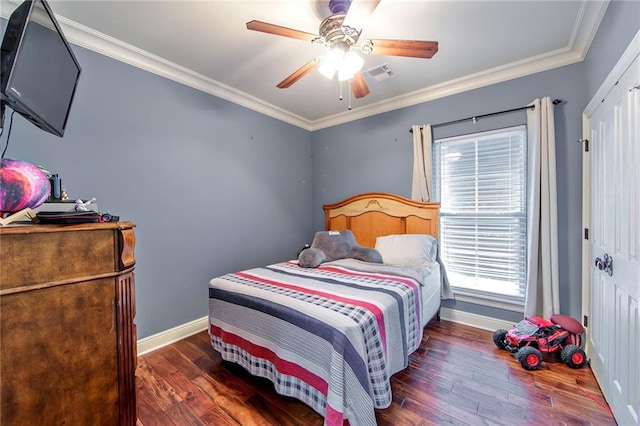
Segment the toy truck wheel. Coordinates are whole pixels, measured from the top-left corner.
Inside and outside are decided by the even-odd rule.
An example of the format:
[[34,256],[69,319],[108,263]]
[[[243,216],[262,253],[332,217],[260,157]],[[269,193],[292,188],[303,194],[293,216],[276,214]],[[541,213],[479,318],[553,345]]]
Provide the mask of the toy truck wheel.
[[568,366],[572,368],[579,368],[583,367],[586,363],[586,355],[584,351],[580,348],[574,345],[567,345],[562,349],[561,354],[561,360]]
[[516,354],[516,359],[521,363],[522,367],[528,370],[536,370],[541,367],[542,361],[542,355],[539,350],[531,346],[525,346],[519,350]]
[[497,329],[493,334],[493,341],[496,346],[500,349],[505,349],[506,345],[505,339],[507,334],[507,330],[501,329]]

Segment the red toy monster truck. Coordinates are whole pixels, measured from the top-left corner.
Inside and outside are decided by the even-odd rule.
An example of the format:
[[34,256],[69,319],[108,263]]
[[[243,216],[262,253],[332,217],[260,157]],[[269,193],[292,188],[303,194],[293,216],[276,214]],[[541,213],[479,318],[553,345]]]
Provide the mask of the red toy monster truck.
[[509,330],[500,329],[495,331],[493,335],[493,341],[498,348],[507,350],[514,353],[515,357],[526,370],[536,370],[542,365],[542,353],[554,353],[559,351],[562,362],[573,368],[582,368],[587,362],[585,353],[581,348],[583,327],[576,319],[563,315],[552,315],[549,321],[541,317],[532,317],[524,319],[513,328]]

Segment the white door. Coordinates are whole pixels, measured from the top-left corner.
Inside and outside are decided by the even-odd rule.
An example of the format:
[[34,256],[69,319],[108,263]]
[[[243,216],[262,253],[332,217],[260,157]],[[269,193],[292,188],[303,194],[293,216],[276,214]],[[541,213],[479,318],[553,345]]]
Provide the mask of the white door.
[[586,349],[595,375],[619,425],[637,424],[640,410],[640,178],[640,61],[637,51],[626,63],[632,62],[629,67],[618,67],[618,78],[607,79],[609,88],[598,92],[597,106],[586,112],[588,151],[585,155],[585,180],[588,236],[583,257],[587,294],[585,307],[588,320]]

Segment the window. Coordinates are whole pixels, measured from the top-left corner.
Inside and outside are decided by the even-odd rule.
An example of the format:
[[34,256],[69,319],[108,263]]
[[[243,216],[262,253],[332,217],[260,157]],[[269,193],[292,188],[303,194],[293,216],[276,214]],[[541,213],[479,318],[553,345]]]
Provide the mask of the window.
[[441,258],[445,266],[451,286],[456,294],[478,299],[493,300],[512,305],[523,305],[526,280],[527,215],[526,196],[526,126],[519,126],[510,128],[443,139],[435,140],[433,160],[435,198],[440,201],[440,230]]

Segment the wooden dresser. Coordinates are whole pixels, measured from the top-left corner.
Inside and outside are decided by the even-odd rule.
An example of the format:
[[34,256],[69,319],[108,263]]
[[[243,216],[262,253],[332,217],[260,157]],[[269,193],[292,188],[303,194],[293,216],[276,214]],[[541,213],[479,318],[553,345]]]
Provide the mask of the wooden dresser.
[[136,352],[134,257],[135,236],[131,222],[66,225],[13,225],[0,228],[0,376],[1,392],[0,425],[136,425],[137,407],[135,376]]

